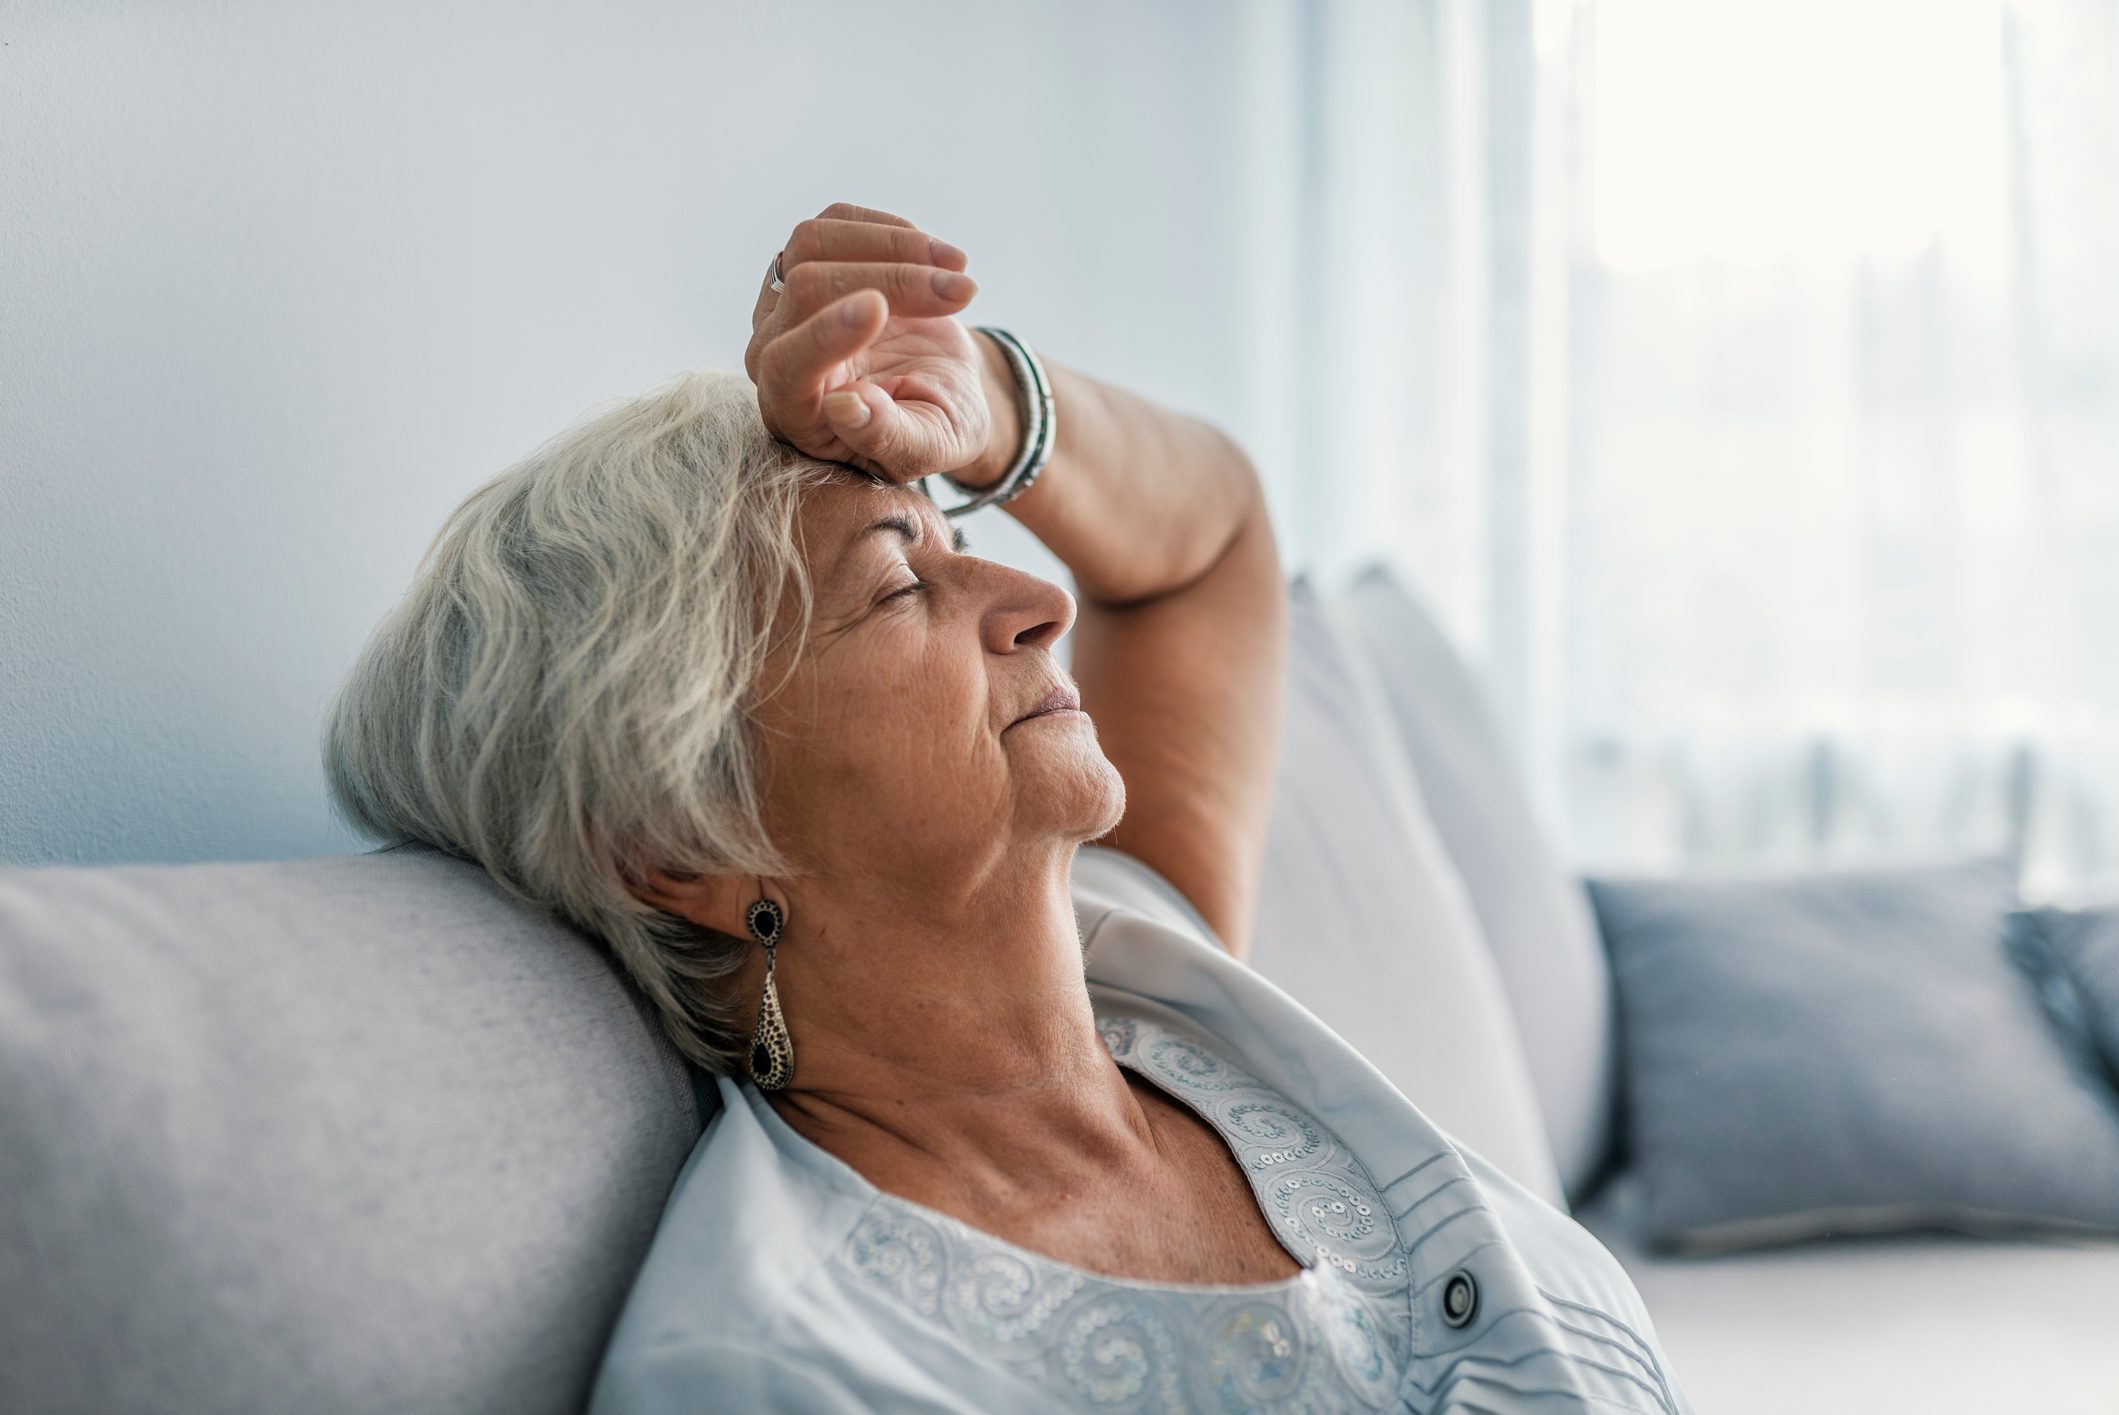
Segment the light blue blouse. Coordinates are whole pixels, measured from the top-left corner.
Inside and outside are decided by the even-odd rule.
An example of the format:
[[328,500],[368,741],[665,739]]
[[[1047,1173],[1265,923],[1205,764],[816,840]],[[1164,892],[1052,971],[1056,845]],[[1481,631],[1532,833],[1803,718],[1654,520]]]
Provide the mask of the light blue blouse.
[[1405,1410],[1421,1412],[1624,1411],[1690,1415],[1631,1281],[1587,1231],[1442,1133],[1341,1039],[1280,990],[1226,955],[1184,898],[1139,860],[1092,845],[1077,856],[1073,893],[1101,1037],[1115,1059],[1196,1110],[1228,1141],[1275,1233],[1305,1270],[1277,1284],[1221,1287],[1118,1279],[1077,1270],[882,1190],[790,1128],[752,1086],[718,1080],[723,1106],[680,1175],[597,1377],[591,1415],[672,1415],[676,1411]]

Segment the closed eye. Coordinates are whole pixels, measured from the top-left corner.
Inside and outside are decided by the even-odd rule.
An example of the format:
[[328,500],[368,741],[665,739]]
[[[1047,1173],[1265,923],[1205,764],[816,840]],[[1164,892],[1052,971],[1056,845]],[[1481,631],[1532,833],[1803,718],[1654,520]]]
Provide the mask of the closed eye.
[[[870,527],[870,531],[886,528],[897,531],[910,544],[917,544],[918,536],[917,530],[910,517],[899,516],[888,518]],[[879,606],[909,595],[931,590],[933,586],[926,582],[917,580],[883,596],[874,603]],[[957,555],[967,554],[970,549],[969,539],[960,527],[952,527],[952,548]]]
[[886,603],[904,596],[913,594],[928,590],[932,587],[927,582],[917,581],[882,597],[877,603]]

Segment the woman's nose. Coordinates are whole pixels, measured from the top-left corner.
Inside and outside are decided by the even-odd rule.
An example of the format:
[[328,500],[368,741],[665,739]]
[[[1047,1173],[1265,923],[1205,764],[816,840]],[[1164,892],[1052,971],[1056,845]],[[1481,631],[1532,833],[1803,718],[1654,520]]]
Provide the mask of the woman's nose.
[[996,588],[993,605],[986,618],[991,651],[1009,652],[1027,648],[1050,648],[1071,629],[1077,611],[1073,595],[1064,587],[1031,574],[1006,567],[998,567],[1006,578]]

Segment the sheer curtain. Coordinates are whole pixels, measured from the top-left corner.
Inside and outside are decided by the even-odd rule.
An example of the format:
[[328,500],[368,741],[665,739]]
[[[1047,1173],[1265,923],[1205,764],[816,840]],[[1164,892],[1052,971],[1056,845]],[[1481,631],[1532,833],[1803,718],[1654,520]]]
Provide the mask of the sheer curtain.
[[2119,5],[2109,0],[2013,5],[1993,0],[1512,0],[1349,3],[1250,11],[1258,46],[1258,338],[1259,446],[1293,559],[1327,580],[1378,554],[1396,561],[1483,670],[1551,825],[1583,870],[1772,866],[2017,850],[2034,898],[2119,896]]

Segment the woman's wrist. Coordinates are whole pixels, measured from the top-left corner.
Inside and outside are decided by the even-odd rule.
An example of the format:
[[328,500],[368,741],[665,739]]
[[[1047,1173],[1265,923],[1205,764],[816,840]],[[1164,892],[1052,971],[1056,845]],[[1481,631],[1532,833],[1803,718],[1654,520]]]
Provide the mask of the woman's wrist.
[[1193,583],[1219,559],[1253,515],[1263,514],[1260,479],[1240,447],[1218,428],[1043,358],[1059,417],[1051,464],[1035,484],[1003,509],[1039,539],[1067,567],[1082,602],[1118,606],[1138,603]]
[[969,465],[950,474],[953,480],[967,486],[982,489],[995,485],[1020,456],[1023,433],[1023,417],[1017,380],[1005,353],[995,339],[974,330],[970,333],[980,353],[982,375],[990,426],[985,451]]

